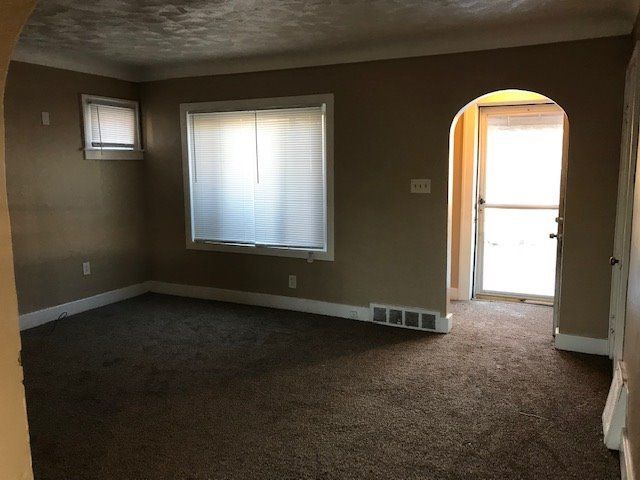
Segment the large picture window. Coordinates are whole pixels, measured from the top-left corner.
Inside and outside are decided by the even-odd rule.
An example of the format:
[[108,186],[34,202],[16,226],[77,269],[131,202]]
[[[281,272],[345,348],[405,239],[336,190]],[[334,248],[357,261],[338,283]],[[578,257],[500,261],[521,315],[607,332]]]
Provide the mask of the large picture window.
[[190,104],[181,105],[187,224],[187,247],[194,248],[301,257],[325,260],[333,260],[331,143],[332,95],[311,96]]

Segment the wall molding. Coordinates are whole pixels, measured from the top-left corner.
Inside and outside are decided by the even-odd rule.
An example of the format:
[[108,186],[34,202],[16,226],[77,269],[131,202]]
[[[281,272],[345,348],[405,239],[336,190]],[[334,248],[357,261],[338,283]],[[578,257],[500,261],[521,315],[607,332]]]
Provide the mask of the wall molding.
[[[69,316],[141,295],[148,292],[176,296],[250,305],[336,317],[359,321],[370,322],[370,306],[358,306],[334,303],[303,298],[200,286],[187,285],[156,281],[148,281],[106,292],[36,311],[20,315],[19,320],[20,330],[30,329],[56,320],[65,312]],[[439,317],[440,324],[448,325],[447,332],[451,330],[452,316],[450,314],[444,317]]]
[[20,330],[24,330],[42,325],[55,320],[62,314],[72,315],[141,295],[149,291],[149,282],[143,282],[118,289],[105,292],[92,296],[36,311],[20,315],[19,320]]
[[18,43],[15,48],[12,55],[11,60],[70,71],[113,78],[133,82],[139,82],[143,77],[142,69],[129,67],[118,62],[112,62],[102,59],[98,59],[94,56],[86,55],[76,52],[56,52],[49,49],[30,48]]
[[628,392],[626,370],[623,361],[616,361],[614,365],[614,374],[605,406],[602,415],[604,442],[608,449],[619,450],[622,448],[622,437],[627,416]]
[[621,480],[637,480],[636,473],[634,468],[632,456],[631,451],[631,446],[625,429],[623,432],[622,441],[620,452]]
[[599,339],[587,337],[556,333],[555,340],[555,348],[560,350],[599,355],[608,356],[608,339]]
[[149,291],[156,293],[177,296],[242,304],[274,308],[317,314],[362,321],[369,321],[369,307],[340,304],[302,298],[244,291],[223,289],[219,288],[187,285],[155,281],[151,281]]
[[[194,286],[156,281],[150,281],[149,286],[149,292],[177,296],[265,307],[322,315],[374,323],[378,325],[389,326],[397,328],[412,328],[400,325],[372,322],[370,306],[358,306],[334,303],[297,297],[224,289],[213,287]],[[435,312],[437,316],[437,332],[442,333],[450,333],[452,326],[452,313],[444,316]],[[426,331],[422,329],[417,330]]]

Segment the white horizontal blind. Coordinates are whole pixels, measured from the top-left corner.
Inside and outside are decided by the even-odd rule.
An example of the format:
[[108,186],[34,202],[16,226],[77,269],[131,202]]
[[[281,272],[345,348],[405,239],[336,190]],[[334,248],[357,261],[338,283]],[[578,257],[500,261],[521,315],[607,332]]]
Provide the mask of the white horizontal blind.
[[135,148],[136,142],[136,112],[134,108],[130,107],[123,107],[97,103],[90,103],[89,107],[91,119],[91,146],[95,148],[122,149],[131,150]]
[[258,166],[258,182],[256,190],[256,244],[321,249],[325,246],[325,222],[324,139],[323,116],[320,108],[298,108],[257,112]]
[[192,151],[192,224],[194,240],[207,240],[234,243],[253,244],[255,236],[254,215],[254,179],[256,170],[255,151],[255,114],[251,112],[233,112],[229,113],[208,113],[191,115]]
[[191,135],[190,166],[191,170],[192,232],[194,240],[314,250],[326,250],[325,116],[323,107],[309,107],[237,112],[194,113],[188,115]]
[[512,130],[517,129],[530,129],[539,130],[542,128],[554,129],[558,127],[562,127],[564,122],[564,113],[532,113],[530,114],[516,114],[512,115],[506,114],[497,114],[488,116],[488,126],[493,127]]

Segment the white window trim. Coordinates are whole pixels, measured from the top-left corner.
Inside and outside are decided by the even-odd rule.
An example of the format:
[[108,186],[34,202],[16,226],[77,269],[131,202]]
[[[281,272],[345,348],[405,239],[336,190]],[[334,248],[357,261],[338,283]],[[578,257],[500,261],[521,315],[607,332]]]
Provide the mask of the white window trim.
[[[334,99],[333,94],[318,94],[312,95],[253,99],[209,102],[189,103],[180,104],[180,117],[182,137],[182,153],[185,217],[186,248],[188,249],[300,258],[305,258],[310,261],[315,260],[334,261],[334,203],[333,180],[333,152],[334,148],[333,109]],[[326,226],[327,244],[325,250],[294,249],[293,248],[238,245],[210,242],[193,241],[191,195],[191,173],[189,153],[190,147],[189,123],[186,116],[191,113],[201,113],[269,109],[282,108],[311,107],[325,105],[325,124],[326,146],[325,170],[326,186]]]
[[[140,113],[139,102],[130,100],[83,94],[81,96],[83,119],[84,154],[86,160],[139,160],[143,159],[143,151],[141,145],[140,122]],[[106,148],[93,147],[91,143],[91,117],[89,109],[92,102],[108,105],[133,108],[135,112],[136,129],[135,130],[135,148],[131,150],[112,149]]]

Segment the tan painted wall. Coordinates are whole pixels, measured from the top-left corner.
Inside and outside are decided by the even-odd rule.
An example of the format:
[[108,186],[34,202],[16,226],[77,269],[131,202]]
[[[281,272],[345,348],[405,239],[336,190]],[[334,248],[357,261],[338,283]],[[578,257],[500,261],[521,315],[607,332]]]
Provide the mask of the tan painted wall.
[[[8,480],[24,480],[33,478],[31,463],[24,391],[22,383],[22,369],[18,361],[21,347],[18,326],[18,314],[14,275],[10,225],[8,211],[4,162],[4,116],[2,107],[0,107],[0,478]],[[0,4],[0,105],[4,103],[5,78],[12,50],[19,31],[34,5],[35,0],[3,0]]]
[[[144,281],[148,277],[145,232],[144,161],[85,161],[83,154],[80,94],[85,93],[131,99],[138,99],[138,85],[125,81],[22,63],[11,62],[5,99],[7,185],[12,229],[15,267],[20,312],[25,313],[93,295]],[[41,111],[50,111],[51,126],[41,126]],[[86,260],[91,262],[92,275],[84,277],[81,263]]]
[[[624,352],[623,356],[628,377],[629,394],[628,405],[628,413],[626,425],[632,460],[635,470],[636,478],[640,473],[640,232],[640,209],[635,207],[633,211],[633,220],[631,254],[629,274],[629,283],[627,295],[627,306],[624,347]],[[640,15],[636,22],[633,34],[634,42],[640,41]],[[640,182],[635,182],[634,203],[637,207],[640,203]]]
[[[613,38],[501,50],[269,72],[171,80],[147,83],[142,88],[146,117],[148,176],[152,239],[152,278],[157,280],[296,296],[364,306],[373,301],[446,310],[446,280],[448,143],[451,123],[456,113],[470,101],[486,93],[507,88],[536,91],[556,100],[567,111],[571,124],[566,218],[563,299],[560,328],[563,333],[607,338],[610,268],[607,263],[612,247],[625,65],[631,52],[629,37]],[[302,260],[185,250],[185,238],[178,106],[185,102],[322,93],[335,94],[335,167],[336,261],[307,264]],[[410,195],[410,178],[432,178],[432,195]],[[287,289],[287,274],[298,274],[298,290]]]
[[[640,475],[640,208],[636,208],[640,203],[640,181],[635,181],[633,218],[628,288],[625,333],[623,356],[628,378],[629,395],[628,402],[628,413],[626,421],[627,434],[631,451],[632,462],[635,469],[635,476]],[[640,41],[640,17],[639,15],[633,34],[634,42]]]
[[627,427],[629,441],[632,451],[632,458],[636,471],[636,475],[640,473],[640,437],[640,208],[636,208],[640,203],[640,181],[636,181],[635,185],[632,233],[626,318],[624,349],[623,359],[627,369],[629,391]]

